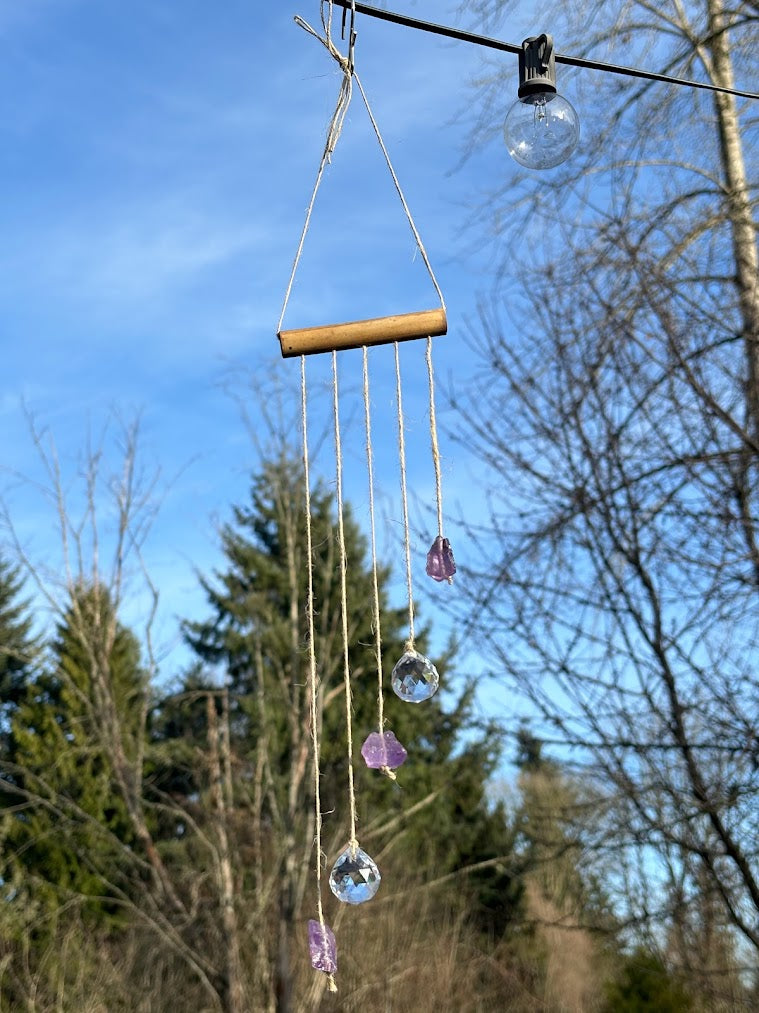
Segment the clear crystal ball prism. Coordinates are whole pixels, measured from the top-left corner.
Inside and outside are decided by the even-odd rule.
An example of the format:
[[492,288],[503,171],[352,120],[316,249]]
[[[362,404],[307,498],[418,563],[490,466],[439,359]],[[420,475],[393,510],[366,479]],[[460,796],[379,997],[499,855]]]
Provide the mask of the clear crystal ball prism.
[[439,675],[435,667],[429,659],[413,650],[405,652],[393,669],[392,673],[391,684],[394,691],[403,701],[414,703],[419,703],[432,697],[436,692],[439,686]]
[[329,876],[329,885],[333,893],[340,901],[351,904],[360,904],[373,898],[380,886],[381,876],[378,867],[370,856],[360,848],[353,849],[353,854],[349,845],[339,856]]

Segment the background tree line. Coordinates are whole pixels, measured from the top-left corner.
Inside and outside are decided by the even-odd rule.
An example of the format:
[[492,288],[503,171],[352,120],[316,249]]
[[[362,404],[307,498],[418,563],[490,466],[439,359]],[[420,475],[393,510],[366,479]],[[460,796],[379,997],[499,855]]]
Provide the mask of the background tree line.
[[[609,1008],[611,990],[630,980],[634,995],[650,979],[657,1002],[673,994],[673,1009],[691,1008],[689,995],[649,946],[629,964],[614,906],[603,878],[587,869],[567,809],[594,804],[526,728],[519,735],[517,790],[504,797],[492,780],[503,752],[500,730],[477,717],[472,686],[455,677],[455,657],[436,659],[457,689],[418,708],[387,699],[388,722],[410,751],[397,785],[356,763],[360,837],[383,869],[383,889],[373,903],[346,912],[327,894],[327,915],[339,934],[340,992],[333,998],[309,966],[304,925],[315,914],[312,792],[304,587],[305,520],[300,459],[280,433],[275,435],[251,477],[250,498],[221,530],[224,566],[200,578],[208,603],[208,619],[183,624],[195,661],[170,684],[157,677],[150,630],[158,588],[149,584],[144,628],[130,630],[119,617],[128,597],[126,573],[138,571],[153,502],[138,463],[137,426],[123,437],[124,459],[117,482],[94,462],[86,475],[84,522],[67,512],[62,483],[55,488],[67,544],[62,582],[27,560],[19,544],[9,543],[0,570],[2,862],[1,866],[0,1005],[3,1009],[210,1009],[226,1010],[363,1009],[367,1002],[390,1002],[393,1009],[453,1008]],[[325,851],[334,857],[347,840],[346,772],[334,510],[327,488],[318,482],[312,498],[316,595]],[[377,726],[371,627],[371,573],[364,537],[349,509],[346,519],[354,725],[363,734]],[[394,610],[388,596],[389,570],[380,571],[385,659],[388,670],[403,650],[405,610]],[[108,570],[101,514],[120,518]]]
[[[250,496],[221,531],[224,569],[201,579],[208,601],[208,620],[183,624],[196,661],[169,685],[156,679],[151,626],[157,589],[149,584],[145,625],[137,634],[120,620],[129,568],[138,568],[152,504],[149,483],[141,484],[135,425],[126,432],[120,478],[99,473],[98,454],[87,471],[84,521],[68,512],[57,462],[46,456],[65,539],[62,581],[30,562],[17,542],[18,563],[9,563],[10,544],[0,567],[2,866],[0,1001],[1,1008],[160,1009],[296,1009],[321,1003],[323,981],[309,969],[305,925],[314,914],[314,833],[305,615],[305,504],[299,452],[278,436],[252,478]],[[463,685],[445,707],[437,697],[422,709],[387,700],[388,720],[411,754],[397,785],[356,764],[361,840],[379,860],[386,881],[376,907],[351,911],[353,925],[341,935],[341,1003],[360,1003],[368,988],[385,994],[388,972],[399,979],[399,995],[410,995],[410,977],[427,964],[431,941],[441,957],[460,932],[485,955],[513,926],[521,891],[512,863],[514,829],[503,807],[490,801],[487,787],[500,753],[497,730],[474,716],[471,687]],[[312,496],[323,811],[326,853],[335,856],[347,840],[346,767],[335,519],[331,496],[320,483]],[[371,576],[364,537],[349,511],[344,525],[349,565],[351,673],[354,684],[354,726],[363,736],[376,727],[376,683],[371,626]],[[387,569],[379,573],[387,668],[403,653],[405,612],[389,606]],[[105,570],[101,513],[115,507],[118,521],[112,568]],[[413,986],[421,995],[440,971],[435,962]],[[48,634],[40,601],[54,618]],[[346,915],[330,911],[336,928]]]

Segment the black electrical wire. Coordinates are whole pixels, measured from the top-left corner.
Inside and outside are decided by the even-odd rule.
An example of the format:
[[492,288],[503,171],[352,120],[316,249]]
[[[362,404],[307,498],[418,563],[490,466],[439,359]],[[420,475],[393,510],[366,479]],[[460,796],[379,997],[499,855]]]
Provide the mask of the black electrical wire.
[[[372,7],[366,4],[347,0],[331,0],[336,5],[349,10],[355,6],[356,12],[406,27],[508,53],[519,54],[522,47],[495,39],[439,24],[424,21],[405,15]],[[709,83],[694,81],[648,71],[557,54],[554,54],[555,62],[582,68],[608,72],[625,76],[723,93],[750,99],[759,99],[759,93],[750,92],[723,87]]]

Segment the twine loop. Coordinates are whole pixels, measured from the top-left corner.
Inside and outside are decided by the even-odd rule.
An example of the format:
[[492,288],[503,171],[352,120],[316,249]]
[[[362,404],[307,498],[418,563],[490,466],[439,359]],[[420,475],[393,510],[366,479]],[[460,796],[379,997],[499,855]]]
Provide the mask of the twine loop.
[[[331,156],[337,145],[352,96],[353,79],[355,71],[355,59],[354,55],[356,36],[354,25],[355,21],[355,3],[351,4],[350,14],[351,18],[348,40],[348,52],[345,56],[334,43],[332,36],[333,4],[330,0],[321,0],[321,20],[324,34],[320,35],[306,20],[299,15],[294,16],[295,23],[320,42],[327,50],[340,68],[343,78],[335,110],[328,128],[323,158],[327,162],[331,162]],[[345,26],[345,10],[343,15],[343,30]]]

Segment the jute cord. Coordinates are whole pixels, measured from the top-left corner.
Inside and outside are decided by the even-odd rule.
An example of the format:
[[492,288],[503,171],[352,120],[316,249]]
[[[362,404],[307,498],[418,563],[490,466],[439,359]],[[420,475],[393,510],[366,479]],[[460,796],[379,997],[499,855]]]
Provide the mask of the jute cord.
[[362,84],[358,75],[354,71],[354,76],[372,126],[381,149],[416,243],[440,301],[441,307],[445,310],[445,303],[443,293],[434,273],[432,266],[420,235],[392,164],[391,160]]
[[[355,42],[355,35],[351,29],[348,56],[343,56],[333,42],[331,30],[333,11],[333,4],[321,3],[321,18],[325,36],[321,36],[304,19],[296,14],[295,23],[319,41],[329,52],[341,68],[343,75],[335,109],[328,126],[326,140],[306,214],[296,254],[294,259],[278,324],[277,331],[281,330],[297,270],[302,254],[318,192],[322,181],[325,169],[336,147],[351,100],[354,71],[353,60],[353,49]],[[329,11],[325,17],[325,6]]]
[[[306,525],[307,585],[307,600],[306,604],[308,636],[310,715],[314,779],[317,912],[323,940],[326,940],[326,928],[323,910],[321,885],[323,856],[321,838],[322,820],[320,790],[320,752],[318,715],[318,687],[315,642],[311,508],[310,483],[310,469],[307,426],[307,393],[305,357],[301,356],[301,413]],[[330,992],[338,992],[333,973],[328,975],[328,984]]]
[[432,339],[428,336],[426,348],[426,360],[428,375],[430,431],[432,456],[435,478],[438,533],[442,538],[443,532],[442,488],[440,455],[438,442],[435,403],[434,372],[432,358]]
[[415,635],[410,542],[410,531],[408,507],[406,472],[405,437],[405,424],[403,408],[401,375],[399,351],[399,342],[394,342],[398,439],[404,542],[406,578],[407,589],[409,634],[406,644],[406,649],[410,651],[414,650]]
[[337,512],[338,541],[340,570],[340,595],[343,650],[343,665],[346,715],[346,727],[348,770],[348,784],[350,811],[350,832],[349,845],[351,853],[354,858],[359,845],[356,835],[356,804],[353,763],[352,710],[352,698],[350,668],[347,589],[347,560],[344,529],[343,482],[342,450],[340,428],[337,353],[332,351],[332,360],[334,428],[336,471]]
[[[381,624],[377,563],[374,489],[373,448],[371,426],[371,406],[367,346],[362,349],[364,413],[365,415],[366,453],[368,476],[371,561],[372,571],[372,592],[373,624],[375,640],[375,653],[378,682],[378,729],[381,737],[384,733],[384,703],[382,657]],[[396,779],[395,773],[388,766],[382,766],[381,771],[392,780]]]
[[281,330],[297,270],[302,254],[318,192],[327,166],[337,146],[352,97],[354,78],[362,97],[367,113],[416,243],[442,306],[445,310],[444,298],[427,253],[407,202],[361,81],[355,70],[354,59],[355,33],[353,29],[353,21],[355,17],[355,2],[352,6],[348,55],[344,57],[332,40],[332,28],[333,4],[321,2],[321,19],[324,32],[323,37],[300,16],[295,16],[295,23],[319,41],[337,62],[343,75],[335,109],[328,126],[326,140],[293,263],[278,324],[277,331]]

